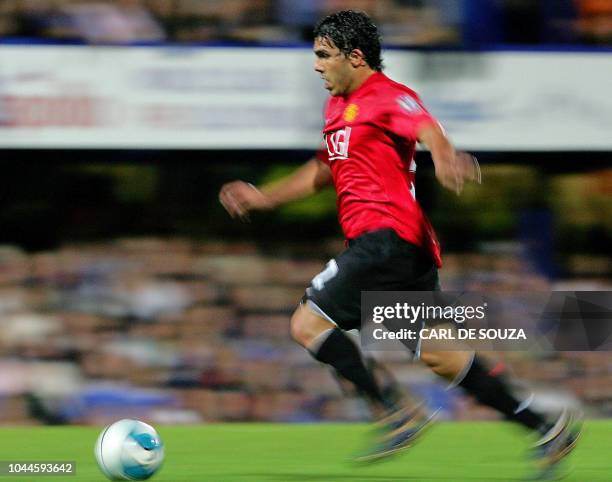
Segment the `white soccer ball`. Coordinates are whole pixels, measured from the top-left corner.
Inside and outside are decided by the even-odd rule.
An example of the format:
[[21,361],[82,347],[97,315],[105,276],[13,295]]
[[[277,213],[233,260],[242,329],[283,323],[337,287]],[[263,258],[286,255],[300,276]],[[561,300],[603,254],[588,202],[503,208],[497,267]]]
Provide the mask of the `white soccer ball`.
[[98,437],[95,447],[95,457],[102,472],[111,480],[144,480],[150,478],[160,467],[164,458],[164,446],[156,430],[148,424],[137,420],[127,419],[122,419],[106,427]]

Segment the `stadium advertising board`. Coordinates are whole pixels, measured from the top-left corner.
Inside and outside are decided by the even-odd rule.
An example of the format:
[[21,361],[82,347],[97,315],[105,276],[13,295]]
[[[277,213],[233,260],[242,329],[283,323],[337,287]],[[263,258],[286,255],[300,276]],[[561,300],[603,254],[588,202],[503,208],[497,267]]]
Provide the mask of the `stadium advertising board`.
[[[314,57],[309,49],[277,49],[180,47],[131,48],[68,46],[6,46],[0,47],[0,148],[300,149],[316,148],[320,141],[321,114],[326,93],[313,67]],[[612,150],[612,101],[606,85],[612,77],[612,53],[507,52],[460,53],[388,51],[384,56],[388,75],[418,90],[430,110],[440,119],[459,148],[475,150]]]

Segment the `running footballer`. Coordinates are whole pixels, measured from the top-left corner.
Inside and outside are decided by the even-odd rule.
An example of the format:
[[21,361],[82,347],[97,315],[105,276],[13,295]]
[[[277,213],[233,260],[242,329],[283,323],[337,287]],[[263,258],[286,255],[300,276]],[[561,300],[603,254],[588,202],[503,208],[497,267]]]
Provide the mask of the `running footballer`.
[[[325,148],[291,175],[275,184],[258,188],[242,181],[236,181],[222,186],[219,199],[231,216],[243,217],[253,210],[265,210],[308,196],[328,185],[333,185],[337,194],[338,219],[348,243],[347,249],[329,263],[312,281],[291,319],[291,336],[318,360],[333,367],[339,376],[352,383],[367,400],[386,430],[362,460],[378,459],[409,446],[431,421],[431,415],[423,410],[405,410],[384,395],[371,371],[364,363],[358,347],[346,336],[345,331],[360,328],[360,297],[363,290],[439,290],[438,270],[442,265],[439,242],[416,197],[414,156],[417,143],[423,143],[431,153],[437,178],[444,187],[460,193],[465,181],[480,181],[480,171],[473,157],[455,150],[440,124],[429,112],[413,90],[388,78],[383,72],[380,38],[377,28],[365,13],[342,10],[321,20],[314,30],[314,69],[321,77],[330,95],[325,108],[323,134]],[[534,432],[539,438],[534,450],[544,473],[553,470],[559,460],[573,448],[579,432],[575,415],[566,410],[553,421],[529,407],[529,403],[515,398],[498,369],[494,373],[477,354],[467,351],[440,352],[423,350],[419,356],[436,374],[460,386],[479,401]]]

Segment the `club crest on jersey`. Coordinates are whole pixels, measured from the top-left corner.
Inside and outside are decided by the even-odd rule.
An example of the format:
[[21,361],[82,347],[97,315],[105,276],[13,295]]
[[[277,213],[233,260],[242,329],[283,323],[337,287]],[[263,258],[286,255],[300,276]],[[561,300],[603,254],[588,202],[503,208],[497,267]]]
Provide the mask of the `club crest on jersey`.
[[343,115],[343,119],[347,122],[353,122],[357,117],[359,113],[359,106],[353,103],[348,105],[344,111]]
[[350,126],[325,135],[325,139],[330,161],[344,159],[348,159],[348,153],[351,130]]
[[397,101],[399,105],[402,109],[408,113],[412,114],[422,112],[423,110],[419,103],[415,99],[408,95],[403,95],[398,98]]

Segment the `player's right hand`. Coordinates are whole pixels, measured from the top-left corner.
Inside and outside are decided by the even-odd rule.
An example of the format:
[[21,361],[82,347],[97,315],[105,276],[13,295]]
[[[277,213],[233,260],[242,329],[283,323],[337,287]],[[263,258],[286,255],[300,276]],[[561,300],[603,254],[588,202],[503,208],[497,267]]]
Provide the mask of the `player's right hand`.
[[233,181],[222,186],[219,195],[220,202],[233,219],[237,217],[244,221],[249,221],[249,212],[253,210],[264,210],[271,209],[273,206],[269,198],[261,191],[251,184],[243,181]]

